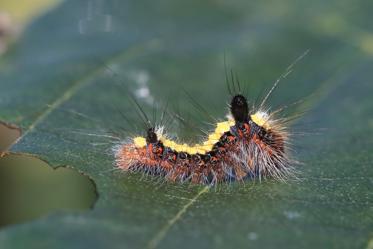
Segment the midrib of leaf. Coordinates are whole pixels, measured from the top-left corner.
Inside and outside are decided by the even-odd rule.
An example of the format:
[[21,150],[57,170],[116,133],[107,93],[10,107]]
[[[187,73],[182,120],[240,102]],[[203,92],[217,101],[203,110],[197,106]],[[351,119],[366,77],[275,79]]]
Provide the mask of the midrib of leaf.
[[211,188],[206,186],[201,190],[188,202],[183,206],[181,208],[172,218],[167,221],[166,225],[163,226],[158,233],[155,234],[155,236],[151,238],[147,244],[147,248],[150,249],[155,249],[159,244],[165,237],[173,225],[181,219],[183,215],[187,212],[189,207],[193,205],[198,199],[200,196],[207,192]]

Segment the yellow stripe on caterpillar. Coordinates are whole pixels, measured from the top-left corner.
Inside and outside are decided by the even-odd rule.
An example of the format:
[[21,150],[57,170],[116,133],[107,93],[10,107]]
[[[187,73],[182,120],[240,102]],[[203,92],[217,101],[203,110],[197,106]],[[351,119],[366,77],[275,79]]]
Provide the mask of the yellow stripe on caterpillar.
[[[167,138],[161,134],[158,134],[160,141],[167,147],[178,152],[183,151],[188,152],[186,153],[193,154],[200,153],[202,154],[212,150],[214,144],[218,142],[220,138],[225,132],[229,131],[231,126],[235,124],[233,119],[229,119],[229,120],[217,123],[214,132],[209,135],[207,140],[202,143],[204,144],[196,144],[191,146],[187,144],[179,144]],[[258,111],[250,116],[253,122],[257,123],[256,124],[265,128],[270,128],[269,120],[269,116],[266,112]],[[141,148],[146,146],[146,139],[143,137],[135,137],[133,140],[136,147]]]
[[258,111],[250,116],[252,121],[258,125],[267,129],[271,128],[270,127],[270,123],[269,121],[270,117],[266,112]]
[[[192,146],[185,144],[179,144],[171,140],[166,138],[163,134],[157,134],[160,141],[167,147],[171,149],[179,152],[184,151],[190,154],[194,154],[198,153],[203,154],[211,150],[212,150],[214,144],[219,141],[220,137],[226,132],[230,130],[230,127],[234,125],[234,119],[229,119],[229,120],[217,123],[214,132],[208,136],[208,140],[204,141],[202,145],[200,144],[196,144]],[[146,139],[143,137],[135,137],[133,140],[136,147],[138,148],[142,148],[146,146]]]
[[133,140],[134,143],[137,148],[141,148],[146,146],[147,142],[146,144],[146,139],[143,137],[135,137]]

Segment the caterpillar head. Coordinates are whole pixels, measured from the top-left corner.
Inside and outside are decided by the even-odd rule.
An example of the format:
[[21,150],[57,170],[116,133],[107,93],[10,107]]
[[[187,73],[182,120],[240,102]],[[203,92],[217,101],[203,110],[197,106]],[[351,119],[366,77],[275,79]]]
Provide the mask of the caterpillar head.
[[249,119],[249,115],[248,104],[246,98],[242,95],[238,94],[233,97],[230,104],[230,110],[233,117],[236,123],[241,123],[246,121]]
[[147,131],[146,142],[147,144],[152,143],[156,143],[158,142],[158,138],[154,128],[149,128]]

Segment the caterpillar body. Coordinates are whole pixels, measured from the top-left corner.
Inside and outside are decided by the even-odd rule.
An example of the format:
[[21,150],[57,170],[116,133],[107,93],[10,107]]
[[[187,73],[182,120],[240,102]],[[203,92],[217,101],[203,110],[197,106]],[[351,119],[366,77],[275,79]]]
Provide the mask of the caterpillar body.
[[163,177],[167,180],[175,182],[189,182],[197,184],[206,184],[213,185],[223,182],[242,181],[248,178],[259,179],[269,177],[281,180],[285,180],[294,173],[294,161],[289,152],[289,134],[284,119],[275,119],[275,111],[271,114],[262,110],[262,106],[257,110],[249,110],[247,99],[242,94],[237,94],[232,97],[229,105],[230,113],[229,118],[225,121],[217,123],[214,130],[207,136],[205,141],[196,145],[179,144],[167,137],[164,133],[164,127],[149,127],[145,137],[137,136],[114,147],[116,167],[122,170],[132,172],[142,172]]

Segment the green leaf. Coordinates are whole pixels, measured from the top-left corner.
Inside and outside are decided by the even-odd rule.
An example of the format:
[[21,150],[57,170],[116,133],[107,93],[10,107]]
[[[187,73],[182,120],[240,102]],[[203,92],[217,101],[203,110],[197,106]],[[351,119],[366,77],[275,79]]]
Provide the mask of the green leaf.
[[[354,3],[335,1],[276,1],[258,2],[238,1],[124,1],[75,1],[66,2],[34,23],[6,57],[0,82],[0,118],[23,127],[24,132],[20,140],[12,146],[11,151],[37,154],[54,166],[69,165],[89,175],[96,182],[99,198],[94,209],[85,213],[59,212],[27,223],[6,227],[0,231],[0,244],[2,248],[76,248],[360,248],[372,248],[373,208],[373,173],[371,148],[373,143],[372,61],[373,47],[370,19],[371,2],[362,0]],[[159,182],[137,175],[130,175],[114,170],[109,140],[95,135],[105,135],[109,129],[137,131],[124,121],[118,109],[137,127],[142,127],[127,94],[148,86],[151,95],[138,101],[149,114],[153,110],[148,102],[153,98],[158,102],[169,102],[169,106],[197,124],[210,121],[206,114],[191,107],[180,89],[184,89],[215,117],[224,118],[228,96],[225,86],[224,57],[229,68],[233,68],[246,87],[252,102],[262,95],[291,62],[307,49],[312,50],[282,82],[269,101],[273,107],[289,104],[299,99],[306,99],[299,109],[310,109],[292,129],[300,134],[294,142],[297,158],[304,163],[299,168],[301,181],[282,183],[270,180],[218,186],[215,190],[206,187]],[[182,137],[196,136],[198,132],[171,126],[173,132],[178,131]]]

